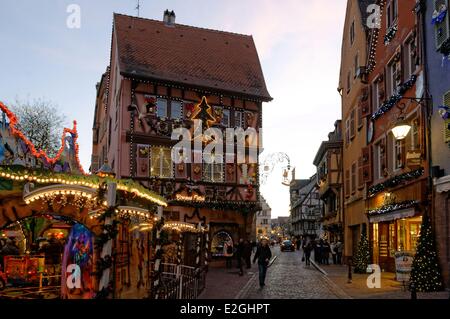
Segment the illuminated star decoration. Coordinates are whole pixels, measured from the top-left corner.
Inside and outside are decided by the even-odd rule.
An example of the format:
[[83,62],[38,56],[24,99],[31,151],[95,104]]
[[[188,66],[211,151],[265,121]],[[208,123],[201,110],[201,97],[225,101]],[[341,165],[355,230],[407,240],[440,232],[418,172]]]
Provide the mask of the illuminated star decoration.
[[204,131],[208,129],[212,123],[214,123],[216,119],[215,118],[211,113],[212,111],[210,105],[208,105],[207,100],[205,96],[203,96],[201,101],[200,103],[196,105],[195,112],[192,118],[197,119],[202,121],[202,128]]

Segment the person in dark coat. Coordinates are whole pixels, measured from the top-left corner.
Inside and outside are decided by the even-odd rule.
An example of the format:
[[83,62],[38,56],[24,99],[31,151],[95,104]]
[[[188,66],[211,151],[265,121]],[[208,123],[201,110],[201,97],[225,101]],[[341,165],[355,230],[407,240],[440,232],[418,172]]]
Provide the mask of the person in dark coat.
[[327,265],[329,265],[329,257],[331,250],[330,244],[329,244],[327,240],[325,240],[322,244],[322,264]]
[[252,245],[249,240],[245,240],[244,243],[243,252],[243,256],[246,264],[246,268],[249,269],[251,268],[251,259],[252,249]]
[[258,246],[257,250],[254,256],[253,260],[254,264],[257,260],[258,262],[259,274],[259,283],[261,288],[265,286],[265,279],[268,265],[272,255],[270,247],[269,248],[267,239],[262,239],[260,246]]
[[240,238],[237,246],[236,253],[237,262],[237,266],[239,270],[239,275],[242,276],[243,274],[243,269],[242,260],[244,257],[244,242],[242,238]]
[[314,241],[313,244],[314,254],[314,258],[315,262],[320,263],[321,261],[321,251],[320,242]]
[[311,252],[313,248],[311,241],[308,241],[303,248],[304,251],[305,261],[306,266],[310,266],[310,258]]

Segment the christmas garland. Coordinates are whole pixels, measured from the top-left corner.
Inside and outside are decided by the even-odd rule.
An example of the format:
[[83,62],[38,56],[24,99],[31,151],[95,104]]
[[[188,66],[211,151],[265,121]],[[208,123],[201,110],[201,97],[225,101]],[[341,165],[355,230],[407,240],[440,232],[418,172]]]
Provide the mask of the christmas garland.
[[[96,249],[101,252],[104,246],[109,240],[113,240],[117,237],[118,231],[118,221],[114,220],[113,219],[112,224],[104,224],[106,218],[111,218],[115,212],[117,206],[111,206],[99,217],[99,221],[103,222],[102,227],[102,231],[100,235],[96,237],[95,242]],[[99,280],[102,278],[104,271],[112,267],[113,262],[113,258],[111,255],[107,255],[99,258],[96,263],[96,271],[91,274],[95,275]],[[113,290],[113,282],[114,281],[110,280],[109,284],[101,290],[96,294],[95,299],[106,299]]]
[[409,208],[414,207],[420,203],[420,201],[414,200],[407,200],[402,202],[393,204],[385,205],[376,209],[370,210],[367,213],[367,215],[371,216],[384,214],[389,213],[396,210],[405,209]]
[[370,187],[368,190],[369,197],[371,197],[380,192],[388,188],[394,187],[399,185],[405,182],[418,178],[424,174],[424,168],[420,168],[413,171],[408,172],[400,175],[395,176],[386,181],[382,183],[380,183]]
[[205,234],[205,257],[204,264],[206,268],[208,266],[208,262],[209,254],[208,256],[209,246],[209,235],[207,231]]
[[162,271],[161,266],[160,268],[163,255],[163,251],[161,245],[161,234],[162,228],[164,224],[164,218],[160,218],[162,219],[156,223],[154,229],[155,254],[154,261],[154,267],[152,277],[152,285],[151,296],[155,299],[159,299],[159,289],[161,285],[161,275]]
[[398,30],[398,26],[396,25],[392,25],[387,31],[385,36],[384,37],[384,44],[387,46],[392,40],[395,36]]
[[443,42],[440,47],[439,52],[445,56],[443,57],[446,57],[450,55],[450,38],[449,38]]
[[408,90],[413,87],[417,79],[417,75],[412,75],[409,80],[400,85],[397,89],[397,93],[393,95],[380,106],[379,108],[371,117],[372,120],[375,120],[381,116],[395,106],[403,97],[403,96],[406,92]]

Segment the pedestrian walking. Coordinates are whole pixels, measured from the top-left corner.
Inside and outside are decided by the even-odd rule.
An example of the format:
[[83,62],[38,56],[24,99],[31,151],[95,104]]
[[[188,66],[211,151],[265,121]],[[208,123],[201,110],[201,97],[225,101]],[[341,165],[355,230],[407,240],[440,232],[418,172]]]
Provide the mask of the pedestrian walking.
[[332,256],[333,264],[336,265],[337,263],[337,259],[336,242],[334,241],[330,244],[330,248]]
[[329,265],[329,257],[331,250],[330,245],[327,240],[325,240],[322,245],[322,264],[327,265]]
[[251,259],[252,249],[252,245],[249,240],[245,240],[244,243],[243,252],[243,256],[246,264],[246,268],[249,269],[251,268]]
[[262,238],[261,243],[258,247],[253,259],[254,264],[257,260],[258,262],[259,274],[259,283],[262,289],[265,285],[265,281],[267,269],[270,260],[272,256],[271,250],[269,246],[268,247],[268,243],[267,239],[263,239]]
[[343,247],[343,243],[342,243],[339,238],[335,246],[337,258],[337,264],[342,264],[342,259]]
[[229,241],[224,243],[224,254],[226,261],[226,268],[228,269],[232,267],[233,248],[233,245],[231,241]]
[[239,270],[239,276],[241,276],[243,275],[243,271],[242,260],[244,256],[244,242],[242,238],[240,238],[236,250],[237,266]]
[[305,245],[303,249],[304,253],[304,257],[306,266],[310,266],[310,258],[311,252],[313,248],[311,241],[308,241]]
[[299,250],[300,250],[301,242],[302,241],[298,238],[296,241],[296,249]]

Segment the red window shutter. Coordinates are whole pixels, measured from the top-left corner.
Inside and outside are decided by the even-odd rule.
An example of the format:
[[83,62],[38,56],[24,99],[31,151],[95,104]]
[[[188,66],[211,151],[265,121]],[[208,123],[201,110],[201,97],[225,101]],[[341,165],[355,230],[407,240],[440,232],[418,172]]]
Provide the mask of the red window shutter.
[[345,172],[345,195],[347,198],[350,194],[350,171],[347,169]]

